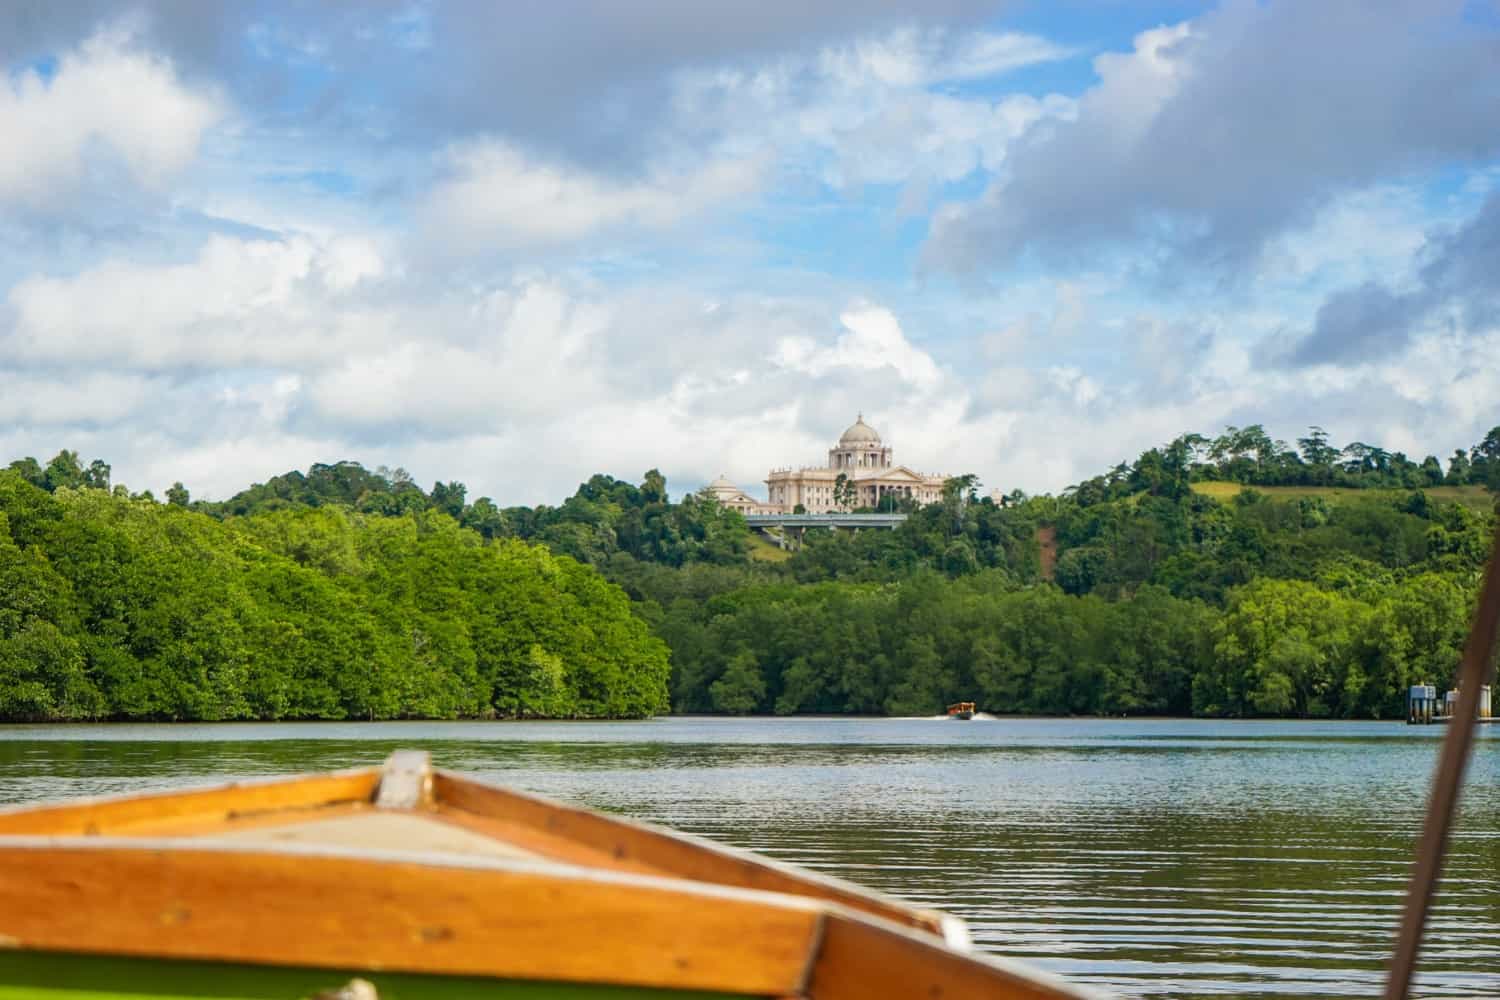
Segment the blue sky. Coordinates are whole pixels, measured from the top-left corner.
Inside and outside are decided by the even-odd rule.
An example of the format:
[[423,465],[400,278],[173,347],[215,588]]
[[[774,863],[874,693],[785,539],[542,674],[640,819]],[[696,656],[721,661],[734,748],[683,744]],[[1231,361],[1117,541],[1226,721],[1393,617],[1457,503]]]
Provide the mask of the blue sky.
[[597,470],[633,479],[658,466],[678,493],[724,472],[754,492],[771,466],[813,464],[860,410],[919,471],[978,474],[988,488],[1054,491],[1182,433],[1256,422],[1289,441],[1319,423],[1339,442],[1366,440],[1420,456],[1471,444],[1500,418],[1500,6],[1483,2],[994,3],[964,0],[727,4],[561,0],[540,11],[466,0],[335,5],[19,2],[0,13],[0,270],[0,457],[49,456],[63,446],[113,462],[117,481],[158,491],[179,478],[198,496],[219,497],[285,469],[347,458],[409,469],[421,482],[457,478],[502,503],[557,501]]

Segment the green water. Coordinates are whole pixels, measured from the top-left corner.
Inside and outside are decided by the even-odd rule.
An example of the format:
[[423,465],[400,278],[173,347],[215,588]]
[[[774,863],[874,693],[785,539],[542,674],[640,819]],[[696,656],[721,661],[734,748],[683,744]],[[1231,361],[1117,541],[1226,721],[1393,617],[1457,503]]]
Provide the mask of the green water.
[[[0,727],[0,801],[15,802],[373,763],[395,747],[428,747],[438,763],[524,788],[669,824],[842,876],[967,918],[980,945],[1128,997],[1368,997],[1377,995],[1441,730],[1388,723],[1292,723],[1090,720],[761,720],[667,719],[636,723],[445,723]],[[1480,738],[1445,882],[1430,929],[1417,996],[1500,998],[1500,735],[1487,726]]]

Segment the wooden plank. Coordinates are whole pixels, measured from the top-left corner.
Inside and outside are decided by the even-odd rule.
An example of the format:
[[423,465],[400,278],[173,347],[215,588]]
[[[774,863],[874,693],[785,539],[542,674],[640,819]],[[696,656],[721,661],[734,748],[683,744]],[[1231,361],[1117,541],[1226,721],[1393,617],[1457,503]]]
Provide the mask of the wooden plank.
[[370,801],[376,789],[380,772],[374,768],[352,771],[245,781],[200,789],[77,800],[49,806],[0,809],[0,835],[115,835],[134,832],[168,832],[176,825],[201,825],[214,820],[227,821],[268,811],[318,808],[333,804]]
[[917,909],[845,882],[687,835],[475,781],[442,769],[434,773],[434,795],[438,806],[496,820],[533,833],[521,845],[531,851],[561,860],[582,861],[578,848],[586,849],[589,858],[620,870],[646,870],[718,885],[771,891],[829,901],[941,936],[964,937],[960,923],[935,912]]
[[669,873],[634,859],[618,859],[606,850],[573,841],[560,839],[530,825],[472,813],[443,803],[438,803],[430,815],[436,820],[506,843],[535,857],[563,863],[614,871],[653,875],[664,875]]
[[166,823],[148,823],[128,825],[111,834],[119,836],[170,837],[205,837],[216,838],[222,835],[267,831],[291,825],[352,818],[374,814],[373,804],[365,801],[347,801],[303,808],[298,807],[250,813],[214,813],[176,818]]
[[961,954],[911,930],[855,914],[834,912],[828,915],[805,995],[811,1000],[879,1000],[883,998],[916,998],[950,1000],[1104,1000],[1098,994],[1076,987],[1061,980],[1000,959]]
[[650,877],[541,864],[439,855],[419,861],[408,855],[348,857],[322,848],[287,846],[268,854],[192,840],[105,838],[15,838],[0,839],[0,936],[19,948],[553,981],[584,982],[776,995],[799,992],[816,939],[819,908],[809,901]]
[[317,810],[305,820],[264,825],[237,824],[209,832],[206,836],[217,842],[233,842],[251,849],[272,850],[287,844],[314,844],[360,852],[373,850],[384,852],[398,851],[537,860],[536,856],[512,843],[441,821],[432,813],[367,809],[356,813],[325,815],[330,810]]

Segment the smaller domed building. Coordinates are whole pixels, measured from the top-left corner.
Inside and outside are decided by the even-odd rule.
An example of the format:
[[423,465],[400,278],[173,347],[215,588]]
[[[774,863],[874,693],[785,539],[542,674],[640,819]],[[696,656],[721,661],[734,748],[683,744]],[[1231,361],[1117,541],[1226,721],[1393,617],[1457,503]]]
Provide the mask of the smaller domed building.
[[716,499],[721,506],[746,514],[755,514],[778,513],[780,509],[775,509],[763,502],[748,496],[722,474],[704,488],[704,492]]
[[[808,513],[828,513],[865,507],[877,508],[889,498],[910,499],[920,504],[939,502],[947,476],[920,473],[894,463],[892,449],[882,441],[881,435],[859,415],[855,423],[845,430],[834,447],[829,450],[827,466],[774,469],[767,477],[768,499],[763,502],[750,497],[721,475],[705,489],[723,505],[744,513],[793,513],[799,505]],[[840,477],[846,485],[840,490]]]

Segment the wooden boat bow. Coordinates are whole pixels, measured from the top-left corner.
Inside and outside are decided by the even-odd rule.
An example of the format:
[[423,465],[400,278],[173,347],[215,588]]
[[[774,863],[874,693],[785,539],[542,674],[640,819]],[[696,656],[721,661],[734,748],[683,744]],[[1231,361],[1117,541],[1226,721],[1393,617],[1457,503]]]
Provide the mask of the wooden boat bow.
[[1059,1000],[1088,994],[1011,962],[969,954],[962,922],[843,882],[689,836],[494,786],[430,767],[425,753],[401,752],[372,769],[0,811],[0,941],[27,954],[81,955],[326,970],[344,981],[386,973],[746,996],[827,1000],[901,996]]

